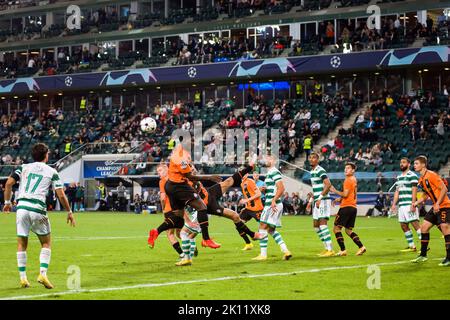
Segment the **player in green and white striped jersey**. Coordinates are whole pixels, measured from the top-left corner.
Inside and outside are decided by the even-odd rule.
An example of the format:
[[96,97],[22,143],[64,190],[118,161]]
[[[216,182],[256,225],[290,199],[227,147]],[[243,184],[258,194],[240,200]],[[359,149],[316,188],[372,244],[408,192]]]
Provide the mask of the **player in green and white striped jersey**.
[[46,199],[49,189],[52,185],[61,203],[68,212],[67,221],[70,225],[75,226],[75,221],[73,217],[69,203],[63,190],[63,185],[56,170],[47,165],[49,149],[45,144],[40,143],[33,146],[31,153],[33,158],[36,162],[22,165],[15,170],[7,180],[5,190],[5,204],[3,211],[7,212],[11,211],[11,203],[12,187],[19,181],[19,190],[16,219],[18,246],[17,258],[20,277],[20,285],[25,288],[30,286],[26,274],[26,269],[28,238],[30,230],[35,233],[38,237],[42,246],[40,254],[40,273],[38,277],[38,282],[42,284],[48,289],[54,288],[47,277],[47,270],[50,262],[51,252],[51,229],[46,210]]
[[281,227],[281,218],[283,211],[283,206],[281,198],[285,190],[284,184],[282,180],[282,176],[280,172],[276,167],[277,160],[273,155],[268,155],[265,160],[265,164],[268,169],[265,180],[265,187],[266,185],[264,208],[260,218],[260,227],[259,232],[261,236],[260,245],[260,254],[252,260],[267,260],[268,233],[272,236],[283,252],[283,260],[289,260],[292,256],[285,243],[280,233],[276,229],[277,227]]
[[403,252],[416,252],[416,247],[413,238],[413,234],[409,227],[410,222],[417,234],[420,241],[421,235],[418,211],[414,204],[418,198],[416,197],[417,191],[418,179],[417,175],[410,170],[410,161],[407,157],[400,160],[400,169],[403,173],[397,176],[396,186],[396,190],[395,192],[391,210],[395,212],[397,208],[397,201],[398,203],[398,218],[401,228],[405,235],[408,245],[407,249],[401,250]]
[[327,224],[331,214],[331,200],[329,196],[329,192],[331,184],[326,172],[319,164],[319,154],[313,151],[309,156],[308,160],[312,168],[311,173],[311,182],[313,190],[313,196],[307,206],[307,210],[309,211],[312,204],[313,226],[320,239],[323,243],[325,250],[318,255],[322,257],[327,257],[334,256],[334,252],[332,248],[332,244],[331,235]]

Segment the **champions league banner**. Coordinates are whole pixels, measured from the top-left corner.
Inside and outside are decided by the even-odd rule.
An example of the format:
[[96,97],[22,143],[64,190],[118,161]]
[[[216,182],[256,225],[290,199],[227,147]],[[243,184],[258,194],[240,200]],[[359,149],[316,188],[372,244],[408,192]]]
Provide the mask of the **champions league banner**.
[[260,60],[245,60],[197,65],[138,69],[118,71],[49,76],[30,78],[32,77],[4,80],[0,81],[0,94],[23,94],[53,91],[76,90],[98,88],[109,88],[115,86],[132,85],[165,84],[179,82],[206,81],[219,79],[226,80],[254,77],[275,77],[285,75],[296,75],[316,73],[334,73],[355,70],[374,69],[414,65],[448,63],[450,51],[450,46],[431,46],[430,47],[371,51],[345,54],[323,55],[288,58],[283,57]]
[[130,162],[127,160],[111,161],[113,160],[83,160],[83,175],[84,179],[91,178],[105,178],[115,174],[123,165]]

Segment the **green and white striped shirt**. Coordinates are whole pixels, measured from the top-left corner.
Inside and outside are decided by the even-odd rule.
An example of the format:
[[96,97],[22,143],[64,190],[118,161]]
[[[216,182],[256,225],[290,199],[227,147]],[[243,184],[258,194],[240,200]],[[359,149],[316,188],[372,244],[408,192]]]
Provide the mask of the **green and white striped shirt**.
[[398,191],[399,191],[399,200],[398,205],[401,206],[410,206],[412,203],[412,187],[417,185],[418,183],[418,179],[416,175],[416,174],[411,171],[409,171],[404,174],[399,175],[397,178],[396,186]]
[[19,185],[18,204],[17,209],[23,209],[44,214],[46,214],[46,199],[50,186],[53,185],[54,189],[63,188],[63,184],[56,170],[41,162],[33,162],[35,163],[25,164],[17,168],[14,173],[18,176],[20,181]]
[[[277,190],[276,184],[277,182],[282,180],[282,177],[280,171],[274,167],[270,168],[266,175],[265,181],[264,181],[266,186],[265,201],[265,206],[270,206],[274,197],[275,197]],[[276,202],[277,204],[281,203],[281,199],[279,198]]]
[[[317,201],[319,197],[322,193],[324,189],[324,184],[323,179],[327,178],[327,174],[325,170],[320,166],[318,165],[316,168],[311,171],[311,182],[313,190],[314,201]],[[327,194],[323,196],[323,199],[330,199],[327,192]]]

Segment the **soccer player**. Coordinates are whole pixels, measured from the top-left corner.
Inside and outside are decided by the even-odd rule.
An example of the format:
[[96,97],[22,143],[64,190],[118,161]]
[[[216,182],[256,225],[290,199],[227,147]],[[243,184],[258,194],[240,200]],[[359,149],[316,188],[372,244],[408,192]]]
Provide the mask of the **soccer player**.
[[164,163],[160,163],[157,168],[157,172],[160,178],[159,184],[160,192],[160,199],[163,210],[164,218],[164,222],[156,229],[150,230],[148,240],[148,244],[150,248],[153,248],[156,239],[161,232],[167,231],[167,236],[169,241],[173,247],[176,252],[181,256],[183,252],[179,243],[176,237],[176,231],[182,228],[184,224],[183,218],[175,215],[172,211],[170,204],[169,198],[165,195],[165,186],[167,182],[168,178],[168,166]]
[[[168,173],[168,180],[165,186],[165,193],[169,200],[173,213],[180,217],[184,215],[185,206],[189,206],[197,211],[198,219],[202,233],[203,240],[201,245],[215,249],[221,246],[209,238],[208,218],[206,205],[192,186],[187,182],[190,181],[208,180],[214,182],[221,182],[220,176],[204,176],[200,177],[193,174],[191,163],[191,157],[182,144],[188,144],[190,141],[183,142],[183,138],[179,137],[180,144],[175,147],[170,157]],[[149,242],[150,244],[158,235],[159,233],[151,232]]]
[[[242,181],[242,177],[244,176],[254,168],[252,163],[243,169],[236,172],[232,176],[221,182],[215,184],[208,188],[205,188],[200,181],[194,182],[193,185],[204,202],[207,206],[207,210],[208,214],[227,218],[233,221],[236,229],[239,234],[247,244],[251,243],[248,236],[255,240],[259,240],[260,235],[250,230],[245,224],[245,223],[236,212],[228,208],[224,208],[219,202],[224,193],[226,193],[231,187],[240,185]],[[193,168],[194,172],[195,168]]]
[[[398,220],[405,235],[408,246],[407,248],[400,251],[405,252],[413,252],[417,251],[416,247],[414,243],[413,234],[409,227],[410,222],[416,232],[418,237],[420,240],[420,232],[419,215],[415,203],[417,200],[417,191],[418,177],[410,169],[410,161],[407,157],[400,160],[400,170],[403,172],[397,177],[396,190],[394,194],[394,198],[391,209],[393,212],[398,211]],[[397,209],[397,201],[398,203],[398,210]]]
[[49,152],[48,148],[45,144],[39,143],[32,146],[31,155],[35,162],[18,167],[7,180],[5,190],[5,204],[3,210],[5,213],[11,211],[11,203],[12,187],[19,181],[19,189],[16,219],[18,247],[17,258],[18,266],[20,277],[20,286],[25,288],[30,286],[26,273],[27,255],[28,239],[30,230],[36,234],[41,244],[40,259],[40,273],[37,279],[38,282],[48,289],[53,289],[54,287],[47,277],[47,271],[50,263],[51,251],[51,231],[50,222],[46,210],[46,196],[52,184],[61,203],[68,212],[67,217],[67,221],[71,226],[75,226],[75,220],[68,201],[63,189],[63,184],[56,170],[47,165]]
[[[240,218],[246,223],[253,218],[259,223],[261,213],[264,207],[262,202],[261,195],[261,191],[258,187],[253,179],[249,178],[247,173],[243,178],[241,183],[241,187],[244,198],[240,200],[240,204],[246,207],[240,211]],[[242,250],[244,251],[253,249],[253,244],[249,240],[244,238],[246,244]]]
[[415,202],[416,207],[423,203],[428,199],[431,199],[433,203],[433,210],[428,212],[424,218],[421,228],[421,252],[419,256],[411,262],[417,263],[427,261],[427,253],[430,236],[429,231],[434,225],[438,226],[444,237],[445,241],[446,256],[439,266],[450,266],[450,200],[447,195],[448,191],[444,183],[438,174],[427,169],[428,158],[424,156],[418,156],[414,161],[414,167],[415,171],[420,173],[419,186],[425,193],[421,199]]
[[333,201],[333,205],[340,201],[340,208],[336,216],[334,223],[334,228],[333,230],[341,250],[335,256],[346,256],[347,254],[343,236],[341,232],[344,227],[346,233],[354,242],[359,248],[356,255],[359,256],[365,253],[366,249],[363,245],[358,235],[353,231],[357,214],[357,181],[354,175],[356,169],[356,165],[350,162],[345,164],[345,173],[346,177],[343,186],[343,191],[336,190],[334,186],[330,188],[332,192],[338,194],[341,198],[336,199]]
[[322,257],[327,257],[334,256],[335,253],[332,248],[332,242],[330,232],[327,224],[331,214],[331,201],[328,193],[331,187],[331,184],[326,172],[319,164],[319,154],[313,151],[309,156],[308,160],[312,168],[311,173],[311,182],[313,190],[313,196],[308,203],[307,208],[308,212],[313,205],[313,226],[320,239],[323,243],[325,250],[318,255]]
[[197,218],[197,212],[194,210],[188,207],[185,212],[184,217],[185,222],[180,232],[180,236],[182,240],[183,257],[180,261],[176,263],[176,266],[185,266],[192,265],[192,260],[195,255],[196,245],[195,238],[201,231]]
[[266,188],[264,208],[260,218],[260,227],[259,232],[261,236],[260,245],[260,255],[252,259],[260,261],[268,259],[267,258],[268,233],[272,236],[283,252],[283,260],[289,260],[292,256],[291,252],[288,249],[280,233],[276,229],[277,227],[281,227],[281,218],[283,211],[283,206],[281,198],[285,190],[280,171],[275,167],[277,159],[272,155],[268,155],[265,160],[265,164],[268,169],[265,181]]

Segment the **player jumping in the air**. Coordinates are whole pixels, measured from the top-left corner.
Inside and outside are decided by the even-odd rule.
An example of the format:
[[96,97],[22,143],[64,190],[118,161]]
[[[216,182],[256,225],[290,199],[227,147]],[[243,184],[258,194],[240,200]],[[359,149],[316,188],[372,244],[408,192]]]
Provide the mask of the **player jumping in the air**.
[[421,228],[421,254],[415,259],[411,261],[416,263],[427,261],[427,253],[430,236],[429,231],[434,225],[438,226],[444,236],[445,242],[446,256],[439,266],[450,266],[450,200],[447,194],[448,191],[446,185],[438,174],[427,169],[428,159],[424,156],[418,156],[414,161],[414,170],[420,173],[419,186],[425,193],[423,197],[415,203],[416,207],[423,203],[428,199],[431,199],[433,203],[433,210],[428,212],[424,218]]
[[75,220],[72,213],[71,208],[63,190],[63,184],[56,170],[47,165],[49,152],[48,148],[45,144],[39,143],[32,147],[31,154],[35,162],[18,167],[7,180],[5,190],[5,203],[3,211],[7,212],[11,211],[11,202],[12,188],[19,180],[19,190],[16,219],[18,243],[17,258],[18,266],[20,277],[20,285],[25,288],[30,286],[26,273],[27,255],[28,239],[30,230],[36,234],[41,244],[40,259],[40,272],[37,281],[48,289],[53,289],[54,287],[47,277],[47,271],[50,263],[51,251],[51,231],[50,222],[46,211],[47,207],[45,202],[50,186],[52,185],[62,205],[68,212],[67,221],[71,226],[75,226]]
[[[183,140],[181,136],[178,141],[182,142],[176,146],[171,154],[168,172],[168,180],[165,186],[165,194],[169,199],[172,212],[180,217],[184,216],[184,210],[186,206],[189,206],[197,211],[198,215],[198,219],[202,233],[203,240],[201,245],[215,249],[221,246],[209,238],[208,218],[206,205],[192,186],[187,182],[192,181],[207,180],[220,183],[221,179],[219,176],[197,176],[192,173],[191,158],[190,154],[182,144]],[[155,228],[153,229],[148,240],[150,247],[159,235]],[[184,144],[189,144],[191,141],[185,141]]]
[[413,234],[409,227],[410,222],[416,232],[418,237],[421,238],[419,219],[419,214],[415,204],[417,200],[417,191],[418,177],[410,169],[410,160],[407,158],[402,158],[400,162],[400,170],[403,172],[397,177],[396,186],[396,190],[395,192],[391,210],[395,212],[397,208],[397,201],[398,203],[398,218],[401,228],[405,235],[408,245],[407,249],[401,250],[403,252],[414,252],[417,250],[414,243]]
[[[261,213],[264,207],[261,198],[262,193],[258,187],[253,179],[249,178],[247,173],[243,178],[241,184],[242,193],[244,198],[240,199],[240,204],[246,207],[240,211],[240,218],[246,223],[253,218],[259,223]],[[253,249],[253,244],[249,240],[244,238],[246,244],[242,250],[245,251]]]
[[248,172],[252,171],[254,166],[252,162],[247,167],[234,173],[232,176],[221,182],[215,184],[208,188],[206,188],[198,181],[193,183],[193,185],[202,199],[207,205],[207,210],[208,214],[227,218],[233,221],[236,229],[239,234],[247,244],[251,243],[248,237],[249,236],[254,240],[260,239],[260,234],[251,231],[245,224],[245,223],[236,212],[228,208],[224,208],[219,202],[222,197],[231,187],[235,187],[241,185],[242,177],[248,174]]
[[311,173],[311,182],[313,190],[313,196],[307,206],[308,213],[312,204],[313,206],[313,226],[320,239],[323,243],[325,250],[318,255],[324,257],[334,256],[335,253],[332,248],[332,244],[330,232],[327,224],[331,214],[331,200],[328,193],[331,187],[331,184],[326,172],[319,164],[319,153],[314,152],[309,155],[309,161],[312,168]]
[[333,204],[340,202],[340,208],[336,216],[333,229],[338,243],[340,247],[340,251],[335,256],[346,256],[347,254],[343,236],[341,232],[342,228],[344,228],[347,235],[352,239],[359,249],[356,254],[358,257],[366,252],[366,249],[361,242],[359,236],[353,231],[357,214],[357,181],[354,175],[357,166],[353,163],[347,163],[345,166],[345,173],[346,177],[343,186],[343,191],[336,190],[334,186],[331,186],[331,191],[337,194],[341,197],[333,201]]
[[265,180],[266,190],[264,208],[260,218],[260,228],[259,232],[262,238],[260,241],[260,254],[252,260],[267,260],[268,233],[271,235],[284,253],[283,258],[285,260],[289,260],[292,256],[285,243],[282,238],[281,234],[275,229],[281,227],[281,218],[283,211],[283,205],[281,201],[281,197],[285,190],[280,171],[275,167],[277,161],[275,157],[270,155],[265,158],[265,164],[268,168]]
[[149,232],[148,244],[152,249],[154,246],[154,237],[152,237],[152,231],[154,234],[155,230],[159,234],[167,230],[167,236],[169,241],[173,247],[176,252],[181,256],[184,254],[176,237],[176,232],[183,227],[184,221],[182,217],[177,216],[173,213],[171,208],[169,199],[165,193],[165,186],[168,179],[167,175],[168,171],[168,166],[164,163],[160,163],[157,168],[157,172],[160,178],[159,184],[160,192],[160,198],[163,212],[164,216],[164,222],[156,229],[154,229]]

